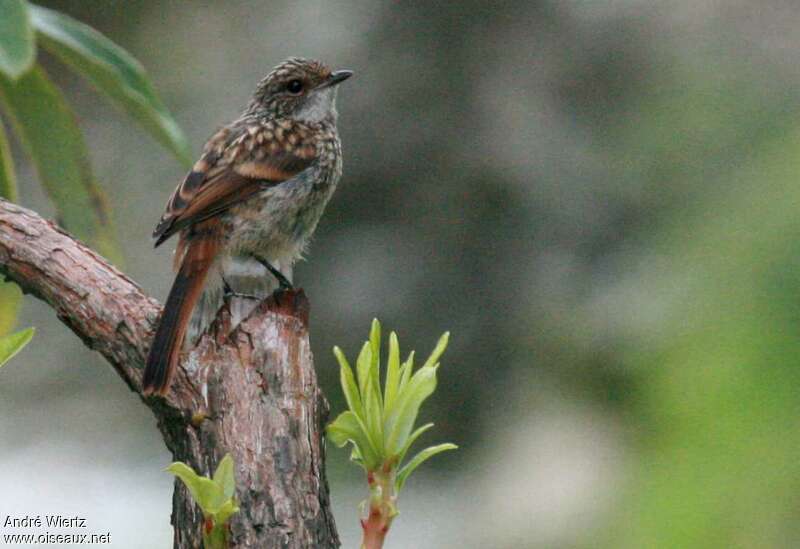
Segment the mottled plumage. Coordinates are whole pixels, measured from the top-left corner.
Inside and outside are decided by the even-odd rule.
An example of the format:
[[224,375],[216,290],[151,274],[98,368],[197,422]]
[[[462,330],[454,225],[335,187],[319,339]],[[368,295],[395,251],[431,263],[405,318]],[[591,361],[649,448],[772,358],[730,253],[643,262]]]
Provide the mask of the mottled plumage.
[[[146,392],[166,393],[188,330],[191,337],[205,329],[221,304],[225,285],[235,292],[263,297],[276,286],[265,264],[278,269],[276,275],[290,278],[292,265],[301,255],[341,175],[341,149],[336,127],[335,97],[337,84],[351,75],[349,71],[332,72],[319,62],[291,58],[277,67],[260,82],[252,100],[240,118],[219,130],[205,145],[201,157],[167,202],[166,209],[154,232],[157,247],[175,233],[180,234],[174,263],[178,272],[149,355],[143,383]],[[234,317],[242,317],[256,304],[253,300],[238,299],[234,305]]]

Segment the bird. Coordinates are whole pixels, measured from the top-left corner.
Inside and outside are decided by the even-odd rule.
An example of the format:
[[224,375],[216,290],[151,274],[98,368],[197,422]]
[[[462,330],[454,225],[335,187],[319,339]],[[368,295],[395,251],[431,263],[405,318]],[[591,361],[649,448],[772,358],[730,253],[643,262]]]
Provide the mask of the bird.
[[291,268],[302,255],[342,174],[342,151],[337,129],[336,97],[338,85],[353,75],[352,70],[331,70],[319,61],[294,57],[281,63],[259,82],[247,107],[237,119],[218,130],[206,143],[200,157],[171,196],[153,234],[156,248],[176,233],[179,237],[174,258],[175,278],[164,307],[148,355],[142,379],[143,395],[167,395],[186,339],[200,335],[216,315],[225,296],[264,297],[277,285],[279,290],[292,289]]

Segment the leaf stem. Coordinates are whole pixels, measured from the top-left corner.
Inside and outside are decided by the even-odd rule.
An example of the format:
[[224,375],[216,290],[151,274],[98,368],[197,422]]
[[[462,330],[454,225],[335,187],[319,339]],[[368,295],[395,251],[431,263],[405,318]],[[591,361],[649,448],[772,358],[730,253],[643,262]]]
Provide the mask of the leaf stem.
[[369,506],[367,516],[361,519],[362,531],[362,540],[361,549],[382,549],[384,541],[393,520],[397,514],[395,486],[395,469],[390,466],[378,471],[368,473],[368,480],[370,491]]

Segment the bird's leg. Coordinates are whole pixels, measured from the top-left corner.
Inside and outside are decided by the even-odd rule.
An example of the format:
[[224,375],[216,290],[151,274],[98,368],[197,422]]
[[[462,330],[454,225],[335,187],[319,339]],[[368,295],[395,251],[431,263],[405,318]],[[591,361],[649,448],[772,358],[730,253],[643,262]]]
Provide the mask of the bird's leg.
[[222,277],[224,296],[227,299],[234,297],[238,298],[247,299],[260,300],[261,298],[255,295],[249,294],[239,293],[235,292],[226,279]]
[[294,290],[292,283],[278,270],[274,267],[266,260],[258,256],[253,256],[255,260],[265,267],[277,280],[279,284],[280,290]]

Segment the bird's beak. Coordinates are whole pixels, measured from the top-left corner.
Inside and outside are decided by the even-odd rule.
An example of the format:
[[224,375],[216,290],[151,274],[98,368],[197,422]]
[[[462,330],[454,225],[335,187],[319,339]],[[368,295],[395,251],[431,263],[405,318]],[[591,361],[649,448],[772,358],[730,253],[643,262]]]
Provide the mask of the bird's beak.
[[353,75],[353,71],[347,70],[339,70],[331,73],[329,77],[318,87],[321,89],[331,87],[339,84],[349,78]]

